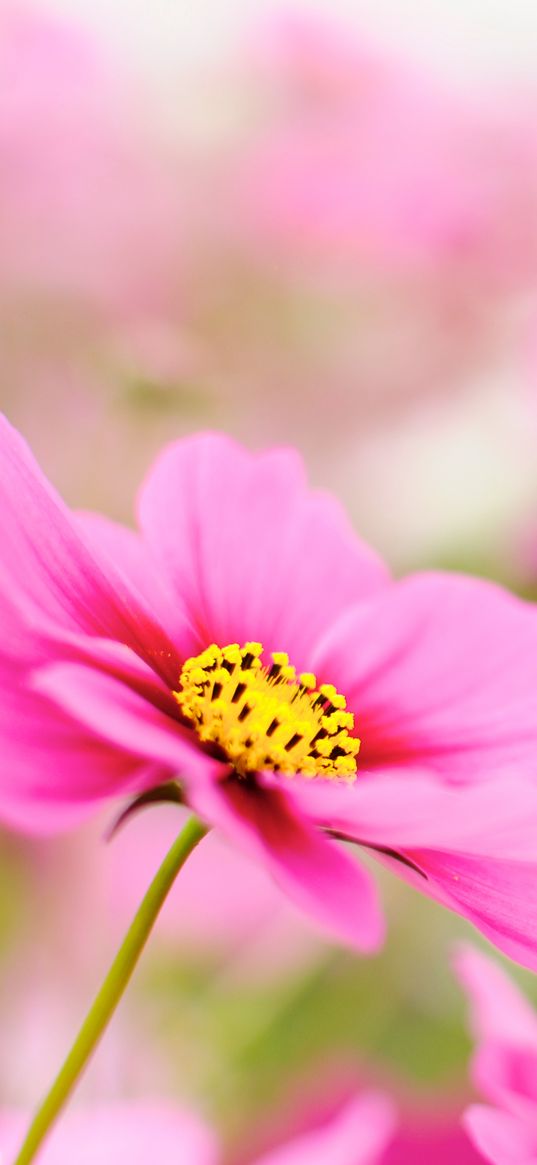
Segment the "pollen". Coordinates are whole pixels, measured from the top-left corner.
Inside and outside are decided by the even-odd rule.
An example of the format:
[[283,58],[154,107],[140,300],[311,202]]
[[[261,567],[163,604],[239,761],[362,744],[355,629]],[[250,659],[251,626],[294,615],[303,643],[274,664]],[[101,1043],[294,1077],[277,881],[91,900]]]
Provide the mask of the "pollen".
[[250,642],[241,647],[235,643],[221,648],[213,644],[197,656],[188,659],[181,671],[179,688],[174,694],[183,715],[203,743],[214,748],[229,761],[239,775],[244,777],[257,771],[270,770],[289,776],[295,774],[354,780],[357,768],[356,758],[361,741],[353,735],[354,717],[346,708],[345,698],[330,684],[318,685],[314,673],[297,673],[285,652],[272,652],[270,664],[263,664],[263,645],[257,642]]

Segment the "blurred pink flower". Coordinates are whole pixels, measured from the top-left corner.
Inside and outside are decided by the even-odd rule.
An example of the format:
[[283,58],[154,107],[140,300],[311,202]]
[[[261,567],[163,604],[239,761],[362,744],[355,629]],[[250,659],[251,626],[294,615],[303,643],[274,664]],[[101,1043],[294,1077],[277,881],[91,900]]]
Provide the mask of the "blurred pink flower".
[[380,1165],[386,1145],[391,1141],[396,1121],[394,1109],[390,1101],[381,1093],[365,1093],[351,1101],[324,1125],[293,1138],[288,1142],[256,1159],[251,1165],[326,1165],[327,1160],[333,1165]]
[[[126,386],[146,385],[138,411],[143,411],[144,449],[153,438],[155,450],[163,440],[164,416],[169,424],[168,393],[155,398],[161,409],[143,409],[151,378],[175,384],[190,372],[189,358],[176,316],[182,313],[182,204],[187,186],[180,159],[173,163],[157,124],[152,95],[130,71],[128,55],[115,54],[75,12],[56,13],[30,1],[8,0],[0,6],[0,192],[0,375],[4,402],[74,496],[97,498],[94,461],[116,463],[120,412],[123,433],[130,414],[129,454],[124,453],[124,476],[142,453],[136,427],[136,411]],[[73,458],[73,438],[84,430],[84,451]],[[122,506],[121,490],[116,481],[112,504]]]
[[[75,1110],[64,1115],[39,1154],[39,1161],[43,1165],[129,1165],[146,1165],[154,1159],[161,1165],[216,1165],[218,1159],[215,1140],[209,1130],[193,1115],[163,1101],[134,1102],[97,1106],[87,1110]],[[20,1145],[28,1120],[22,1113],[0,1111],[0,1159],[8,1161]]]
[[521,992],[500,966],[472,947],[468,946],[460,951],[455,962],[458,976],[468,995],[472,1030],[476,1045],[472,1068],[472,1077],[479,1091],[490,1104],[486,1105],[473,1104],[465,1113],[465,1125],[472,1140],[486,1160],[496,1165],[534,1165],[537,1160],[537,1015]]
[[[364,435],[361,422],[393,421],[393,410],[462,384],[518,342],[520,318],[532,313],[537,265],[537,141],[533,93],[476,95],[427,75],[365,43],[350,22],[345,26],[331,14],[291,11],[259,21],[219,93],[223,99],[232,89],[240,117],[199,159],[204,179],[192,224],[196,243],[187,260],[190,292],[185,306],[188,325],[205,348],[208,372],[223,393],[240,394],[249,424],[265,434],[291,433],[314,449],[351,434],[359,441]],[[210,194],[218,187],[218,206]]]
[[289,11],[261,22],[250,45],[251,65],[247,80],[267,97],[239,179],[247,228],[253,217],[256,241],[270,253],[280,243],[283,261],[293,261],[301,252],[304,258],[342,265],[348,274],[351,264],[373,262],[386,271],[452,263],[489,279],[505,287],[534,276],[537,259],[537,236],[533,211],[537,194],[537,142],[529,111],[505,100],[492,107],[472,93],[444,87],[438,79],[373,49],[333,16]]
[[[428,1119],[406,1131],[400,1128],[394,1104],[384,1093],[365,1091],[344,1104],[336,1113],[313,1128],[290,1137],[276,1147],[248,1160],[251,1165],[325,1165],[329,1161],[331,1165],[416,1165],[433,1160],[440,1165],[452,1165],[455,1158],[460,1165],[476,1165],[482,1160],[462,1133],[442,1118]],[[145,1165],[155,1154],[162,1165],[218,1165],[222,1157],[212,1134],[197,1118],[165,1102],[131,1102],[68,1112],[53,1131],[40,1157],[45,1165],[93,1165],[98,1161],[100,1165]],[[26,1123],[22,1113],[0,1112],[0,1152],[11,1153],[16,1150]]]
[[[141,536],[96,516],[72,516],[42,476],[22,440],[3,422],[0,449],[0,504],[3,533],[0,603],[3,613],[1,731],[5,765],[2,781],[2,814],[7,821],[37,831],[69,824],[112,796],[131,796],[179,778],[186,803],[268,870],[294,903],[341,940],[374,951],[382,940],[383,924],[370,876],[333,838],[348,839],[371,850],[414,886],[470,920],[504,951],[532,966],[537,965],[535,920],[527,905],[535,900],[536,721],[537,615],[532,607],[486,582],[442,574],[416,575],[394,585],[374,553],[354,535],[333,499],[307,490],[300,461],[290,449],[253,456],[223,437],[207,434],[165,448],[142,488],[138,508]],[[362,737],[357,780],[353,780],[357,747],[352,716]]]
[[171,189],[165,168],[157,166],[156,138],[151,149],[142,114],[141,94],[136,98],[134,84],[83,26],[28,5],[6,4],[0,15],[0,151],[3,179],[0,195],[0,243],[3,255],[0,294],[24,306],[25,313],[49,301],[49,325],[58,306],[67,314],[84,311],[86,325],[112,318],[117,325],[139,311],[144,317],[169,300],[172,236],[165,228],[177,220],[178,192]]
[[[310,965],[319,955],[317,936],[303,915],[296,911],[267,874],[262,865],[255,865],[217,834],[213,833],[192,854],[174,891],[162,909],[156,938],[161,948],[186,956],[216,960],[225,974],[251,982],[272,982],[283,975],[289,977]],[[170,805],[152,807],[151,812],[137,815],[104,850],[97,837],[92,848],[92,871],[84,873],[100,891],[96,895],[97,926],[102,925],[103,902],[109,915],[113,915],[121,933],[128,925],[154,873],[185,819],[185,813]]]
[[[460,1124],[460,1105],[446,1095],[437,1094],[424,1103],[403,1095],[397,1084],[392,1081],[387,1088],[383,1085],[381,1092],[363,1086],[359,1096],[339,1104],[321,1117],[317,1109],[306,1109],[304,1127],[300,1118],[301,1133],[278,1137],[277,1144],[282,1147],[260,1156],[247,1150],[241,1157],[241,1165],[255,1161],[255,1165],[296,1165],[306,1164],[323,1165],[326,1160],[341,1165],[362,1165],[362,1160],[380,1165],[420,1165],[433,1162],[437,1165],[478,1165],[482,1160]],[[304,1150],[304,1155],[295,1155],[295,1147]],[[335,1152],[337,1144],[340,1156]]]
[[437,1115],[422,1115],[411,1122],[402,1122],[381,1160],[381,1165],[420,1165],[433,1162],[438,1165],[478,1165],[482,1158],[452,1115],[448,1120],[440,1111]]
[[[163,1102],[137,1104],[133,1103],[68,1112],[52,1132],[40,1156],[44,1165],[127,1165],[147,1165],[148,1160],[157,1159],[160,1165],[216,1165],[220,1158],[213,1135],[195,1118]],[[383,1149],[391,1138],[395,1121],[393,1106],[382,1094],[365,1093],[348,1104],[325,1125],[290,1141],[257,1159],[251,1165],[325,1165],[328,1159],[334,1165],[376,1165],[381,1161]],[[26,1123],[20,1114],[0,1113],[0,1152],[12,1153],[16,1150]]]
[[[148,448],[157,450],[173,423],[175,433],[195,416],[250,438],[300,441],[324,476],[352,495],[357,473],[369,481],[363,510],[370,532],[388,546],[433,538],[421,502],[425,476],[430,489],[429,434],[440,429],[456,453],[454,477],[461,479],[459,417],[446,391],[443,411],[415,431],[406,407],[468,382],[515,339],[522,314],[533,313],[537,245],[534,241],[536,152],[532,94],[475,99],[473,94],[440,90],[438,82],[367,46],[353,28],[309,13],[264,21],[226,74],[220,66],[208,81],[177,68],[179,90],[164,114],[149,85],[129,75],[128,57],[111,53],[75,20],[13,2],[0,13],[0,249],[0,374],[11,413],[72,499],[122,515]],[[436,481],[438,554],[452,553],[453,535],[444,525],[459,491],[445,484],[449,473]],[[468,544],[492,500],[477,458],[472,461],[482,487],[473,490]],[[405,507],[394,506],[384,467],[395,460]],[[511,483],[523,476],[507,461],[503,468]],[[122,474],[112,472],[122,442]],[[456,546],[463,522],[455,506]],[[507,511],[520,504],[518,489]]]

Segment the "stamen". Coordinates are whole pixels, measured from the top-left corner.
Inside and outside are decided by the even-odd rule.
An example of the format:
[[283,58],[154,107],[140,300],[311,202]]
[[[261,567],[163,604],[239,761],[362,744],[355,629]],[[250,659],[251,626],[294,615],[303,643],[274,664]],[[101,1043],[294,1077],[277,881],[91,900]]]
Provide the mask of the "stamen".
[[265,769],[287,775],[320,776],[351,780],[355,778],[360,741],[350,734],[354,727],[354,716],[347,711],[345,698],[330,683],[318,687],[314,673],[302,673],[298,676],[285,651],[272,653],[270,665],[264,666],[261,659],[263,651],[261,643],[251,642],[241,647],[234,643],[221,648],[213,644],[199,655],[188,660],[182,669],[179,690],[174,693],[182,712],[203,743],[211,746],[224,756],[241,777]]

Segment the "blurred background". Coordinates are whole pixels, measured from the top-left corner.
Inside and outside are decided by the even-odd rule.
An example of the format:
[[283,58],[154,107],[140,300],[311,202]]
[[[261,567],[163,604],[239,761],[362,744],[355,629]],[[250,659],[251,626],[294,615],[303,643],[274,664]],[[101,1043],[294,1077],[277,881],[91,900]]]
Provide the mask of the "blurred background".
[[[299,446],[313,482],[339,494],[360,532],[385,555],[395,573],[426,567],[454,567],[498,579],[530,598],[537,597],[537,17],[534,1],[342,0],[336,4],[200,0],[196,6],[144,0],[36,0],[31,4],[0,2],[0,403],[70,504],[130,521],[135,487],[162,442],[203,427],[223,428],[253,447],[276,442]],[[448,968],[450,944],[466,927],[388,878],[383,879],[391,936],[382,957],[368,962],[332,948],[287,907],[260,873],[210,837],[178,884],[134,984],[82,1088],[87,1098],[164,1094],[188,1100],[218,1124],[234,1165],[325,1105],[327,1112],[361,1082],[387,1083],[396,1093],[410,1128],[453,1122],[467,1088],[462,1004]],[[128,920],[179,824],[177,809],[151,809],[105,845],[106,819],[51,844],[3,834],[0,848],[0,1102],[33,1105],[54,1070]]]

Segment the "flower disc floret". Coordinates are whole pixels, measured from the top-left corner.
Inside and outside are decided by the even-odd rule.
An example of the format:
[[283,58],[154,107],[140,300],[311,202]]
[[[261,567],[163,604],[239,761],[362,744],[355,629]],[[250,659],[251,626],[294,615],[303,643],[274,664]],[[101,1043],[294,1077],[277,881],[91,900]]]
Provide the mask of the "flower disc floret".
[[182,668],[179,689],[174,693],[182,713],[204,744],[215,746],[241,776],[267,769],[287,775],[299,773],[308,777],[318,776],[354,780],[357,768],[356,759],[361,741],[350,734],[354,727],[354,717],[346,708],[345,698],[330,684],[318,685],[314,673],[297,673],[285,652],[272,652],[270,666],[262,663],[263,645],[252,641],[241,647],[235,643],[221,648],[214,644],[195,657],[190,658]]

